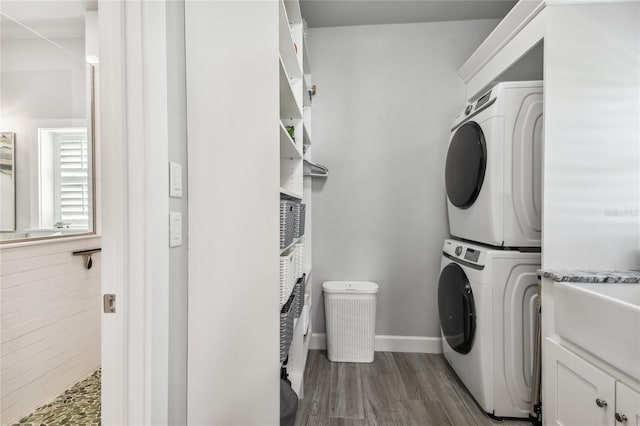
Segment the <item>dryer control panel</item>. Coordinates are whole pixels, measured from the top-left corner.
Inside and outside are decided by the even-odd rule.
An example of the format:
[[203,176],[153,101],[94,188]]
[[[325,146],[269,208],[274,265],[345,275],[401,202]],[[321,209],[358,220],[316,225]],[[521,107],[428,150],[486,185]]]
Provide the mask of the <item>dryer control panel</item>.
[[452,132],[457,127],[475,115],[480,111],[488,107],[496,101],[497,95],[497,90],[492,89],[488,91],[475,101],[468,104],[467,105],[464,110],[455,117]]

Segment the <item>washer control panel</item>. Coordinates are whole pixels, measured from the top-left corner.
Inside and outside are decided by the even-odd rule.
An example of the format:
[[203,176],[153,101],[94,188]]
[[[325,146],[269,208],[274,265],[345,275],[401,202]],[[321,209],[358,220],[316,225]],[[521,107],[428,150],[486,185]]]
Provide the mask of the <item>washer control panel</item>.
[[464,259],[473,262],[478,262],[480,252],[479,250],[475,250],[471,248],[467,248],[466,253],[465,251]]
[[485,255],[486,254],[482,247],[459,241],[449,239],[444,242],[443,253],[450,258],[456,258],[466,262],[481,265],[483,264]]

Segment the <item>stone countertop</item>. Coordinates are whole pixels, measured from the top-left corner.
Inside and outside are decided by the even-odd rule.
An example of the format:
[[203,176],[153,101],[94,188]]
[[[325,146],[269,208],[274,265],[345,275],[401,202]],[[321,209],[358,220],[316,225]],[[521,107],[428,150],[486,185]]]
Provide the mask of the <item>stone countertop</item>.
[[590,270],[539,270],[538,272],[542,277],[550,279],[557,282],[570,282],[593,283],[640,283],[640,271],[634,271]]

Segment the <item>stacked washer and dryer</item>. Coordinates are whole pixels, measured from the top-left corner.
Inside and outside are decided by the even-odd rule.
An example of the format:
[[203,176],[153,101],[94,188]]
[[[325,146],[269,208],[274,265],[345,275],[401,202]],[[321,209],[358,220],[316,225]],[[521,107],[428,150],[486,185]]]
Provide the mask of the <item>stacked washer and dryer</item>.
[[452,127],[445,174],[450,232],[453,238],[444,242],[438,290],[438,303],[445,358],[483,410],[495,418],[511,417],[528,418],[533,374],[533,360],[538,312],[537,271],[540,267],[541,225],[541,176],[543,89],[542,81],[500,83],[465,108],[456,118]]

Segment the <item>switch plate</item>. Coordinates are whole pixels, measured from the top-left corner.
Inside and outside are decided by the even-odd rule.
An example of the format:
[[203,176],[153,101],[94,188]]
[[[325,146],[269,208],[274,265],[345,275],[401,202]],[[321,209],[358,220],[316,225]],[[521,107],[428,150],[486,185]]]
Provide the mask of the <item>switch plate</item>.
[[170,197],[181,198],[182,196],[182,168],[181,164],[170,162],[170,168],[169,172],[170,178]]
[[170,236],[169,247],[176,247],[182,245],[182,214],[179,212],[170,212]]

